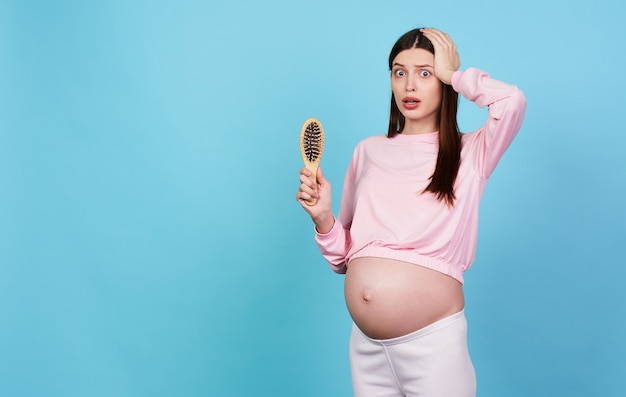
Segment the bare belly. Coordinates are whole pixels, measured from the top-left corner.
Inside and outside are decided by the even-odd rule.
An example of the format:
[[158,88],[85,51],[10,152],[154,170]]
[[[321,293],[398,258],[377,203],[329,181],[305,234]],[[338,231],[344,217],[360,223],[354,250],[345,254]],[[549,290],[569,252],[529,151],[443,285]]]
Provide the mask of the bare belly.
[[380,258],[359,258],[351,261],[346,273],[344,290],[347,307],[356,325],[369,337],[377,339],[388,339],[408,334],[424,327],[436,321],[458,312],[464,308],[464,298],[462,286],[457,280],[434,270],[406,262]]

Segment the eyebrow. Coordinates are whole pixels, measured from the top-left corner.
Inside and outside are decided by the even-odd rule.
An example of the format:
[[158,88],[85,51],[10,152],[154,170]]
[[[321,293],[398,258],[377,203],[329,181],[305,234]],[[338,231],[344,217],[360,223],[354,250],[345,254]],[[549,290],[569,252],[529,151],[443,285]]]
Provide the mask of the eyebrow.
[[[433,68],[433,66],[428,64],[421,64],[419,65],[415,65],[415,67],[419,68],[428,67]],[[406,67],[406,66],[400,63],[396,62],[394,62],[392,66],[392,67],[395,66]]]

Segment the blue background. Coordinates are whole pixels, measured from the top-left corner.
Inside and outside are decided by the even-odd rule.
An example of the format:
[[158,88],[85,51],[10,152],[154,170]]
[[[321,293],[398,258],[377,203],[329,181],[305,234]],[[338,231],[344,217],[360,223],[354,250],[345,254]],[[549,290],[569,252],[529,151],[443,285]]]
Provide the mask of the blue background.
[[[525,124],[490,181],[482,203],[480,238],[475,266],[466,274],[469,343],[478,377],[478,396],[626,396],[626,319],[624,306],[626,197],[625,129],[623,120],[625,16],[618,1],[447,1],[394,3],[378,1],[118,1],[0,1],[0,396],[349,396],[351,391],[347,351],[350,322],[343,300],[342,276],[333,275],[314,246],[311,222],[294,199],[301,160],[298,147],[299,130],[306,117],[319,117],[326,131],[325,173],[334,186],[337,205],[344,173],[354,145],[366,136],[385,133],[390,92],[386,59],[395,40],[408,29],[428,25],[447,31],[458,44],[463,68],[473,66],[489,71],[492,77],[520,86],[529,102]],[[482,125],[487,113],[463,99],[458,120],[466,132]]]

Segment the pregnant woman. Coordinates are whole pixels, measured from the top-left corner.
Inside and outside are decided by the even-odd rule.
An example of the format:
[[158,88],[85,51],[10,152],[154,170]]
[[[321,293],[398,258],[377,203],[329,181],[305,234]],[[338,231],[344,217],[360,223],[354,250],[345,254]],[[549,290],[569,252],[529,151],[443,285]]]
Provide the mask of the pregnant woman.
[[[314,183],[310,170],[300,169],[300,183],[296,197],[315,225],[315,239],[322,254],[335,272],[345,274],[345,300],[354,324],[350,341],[350,359],[354,394],[358,397],[396,396],[467,397],[476,395],[476,379],[467,346],[467,325],[464,313],[463,274],[473,263],[477,241],[479,202],[488,179],[521,126],[526,106],[524,95],[517,87],[490,78],[489,74],[474,68],[459,71],[460,61],[455,44],[448,35],[433,28],[414,29],[401,36],[390,51],[389,62],[392,95],[388,134],[368,137],[357,145],[345,176],[339,216],[334,217],[331,207],[331,186],[319,168]],[[480,129],[468,133],[458,132],[457,120],[458,92],[480,107],[488,106],[488,119]]]

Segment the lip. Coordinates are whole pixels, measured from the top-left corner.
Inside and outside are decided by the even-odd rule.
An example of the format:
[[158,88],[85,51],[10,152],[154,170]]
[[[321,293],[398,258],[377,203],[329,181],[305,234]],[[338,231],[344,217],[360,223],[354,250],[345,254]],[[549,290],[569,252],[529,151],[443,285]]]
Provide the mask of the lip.
[[417,108],[421,102],[418,98],[410,96],[409,96],[402,98],[402,103],[404,108],[408,110],[412,110]]

